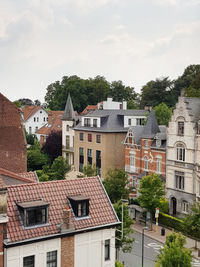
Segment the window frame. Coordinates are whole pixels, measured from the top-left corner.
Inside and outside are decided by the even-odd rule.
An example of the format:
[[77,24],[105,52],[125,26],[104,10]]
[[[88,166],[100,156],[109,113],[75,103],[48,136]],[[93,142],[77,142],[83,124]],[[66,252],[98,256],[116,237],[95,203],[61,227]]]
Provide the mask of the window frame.
[[175,187],[177,190],[181,190],[184,191],[185,187],[185,177],[183,172],[175,172]]
[[[144,156],[144,171],[149,171],[149,167],[148,158],[147,156]],[[146,167],[147,167],[147,168],[146,169]]]
[[97,123],[98,123],[97,119],[93,119],[93,127],[97,128],[95,127],[97,127]]
[[104,254],[105,252],[104,256],[104,260],[106,261],[110,260],[110,239],[106,239],[105,241],[104,248]]
[[176,143],[176,159],[179,161],[185,162],[185,147],[182,143],[178,143],[177,145]]
[[178,121],[177,126],[177,135],[182,136],[184,135],[185,125],[184,121]]
[[[48,205],[44,206],[43,206],[28,208],[24,209],[24,223],[25,227],[29,227],[43,225],[48,223]],[[30,222],[31,218],[30,220],[31,215],[34,219],[34,222]],[[40,215],[38,212],[40,211],[41,214],[42,210],[46,211],[42,214]],[[42,220],[38,220],[38,216],[42,216]],[[35,214],[32,215],[30,214],[31,212]]]
[[161,174],[162,170],[162,158],[160,157],[156,157],[156,172],[160,174]]
[[189,213],[189,203],[186,201],[182,201],[182,211],[185,213]]
[[102,135],[98,134],[96,136],[96,143],[100,144],[101,142],[101,136]]
[[[27,256],[23,257],[23,267],[35,267],[35,255],[29,255],[31,256]],[[30,263],[28,264],[24,262],[29,259],[32,258],[33,259],[33,263]]]
[[82,133],[79,133],[79,139],[80,141],[84,141],[84,133],[80,132]]
[[90,127],[91,125],[91,119],[89,118],[84,118],[84,126],[86,127]]
[[88,133],[88,142],[92,142],[92,134],[90,133]]
[[[46,265],[47,267],[51,267],[52,265],[51,266],[52,262],[54,264],[55,263],[55,265],[52,266],[58,267],[57,266],[57,257],[58,259],[57,255],[57,253],[58,255],[57,250],[53,250],[55,251],[48,251],[46,254]],[[53,255],[51,256],[54,256],[56,258],[50,259],[48,261],[48,256],[52,257],[50,256],[52,255],[49,255],[51,253],[55,253],[55,256]]]

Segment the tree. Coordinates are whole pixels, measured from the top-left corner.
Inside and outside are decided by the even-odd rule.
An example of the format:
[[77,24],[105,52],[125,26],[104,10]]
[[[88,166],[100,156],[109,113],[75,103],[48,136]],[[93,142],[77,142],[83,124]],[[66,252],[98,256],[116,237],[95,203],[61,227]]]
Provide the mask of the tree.
[[122,234],[121,232],[122,227],[121,225],[116,228],[120,231],[117,231],[116,232],[116,238],[117,236],[116,243],[116,249],[122,248],[123,252],[131,252],[132,248],[132,244],[134,241],[134,239],[132,235],[134,232],[134,230],[130,228],[133,223],[133,221],[131,218],[128,214],[128,205],[127,205],[123,203],[119,200],[118,202],[113,205],[119,219],[121,220],[122,216],[122,204],[123,206],[123,237],[122,239]]
[[158,124],[161,125],[165,125],[167,126],[169,121],[170,121],[172,113],[172,109],[168,107],[165,103],[162,102],[162,103],[155,107],[154,109]]
[[27,144],[31,145],[35,145],[34,144],[37,139],[36,135],[27,133],[26,129],[25,132],[25,133]]
[[[187,234],[196,238],[199,238],[200,236],[200,203],[196,202],[195,202],[192,207],[191,212],[189,214],[185,215],[184,220],[183,222],[185,231]],[[195,246],[197,247],[197,241]]]
[[109,170],[103,182],[106,190],[110,198],[112,203],[114,203],[118,201],[123,198],[127,199],[130,191],[127,186],[128,184],[128,179],[127,175],[124,170],[120,169],[115,169],[113,170]]
[[23,99],[18,99],[17,102],[18,102],[22,105],[20,106],[29,105],[33,105],[34,104],[33,101],[27,98],[21,98]]
[[154,82],[153,80],[148,82],[147,84],[142,87],[141,92],[141,100],[140,104],[141,108],[144,108],[146,106],[152,106],[154,107],[158,105],[163,102],[170,105],[171,107],[170,99],[170,95],[172,84],[172,83],[167,76],[163,78],[156,79]]
[[150,175],[143,177],[140,183],[139,191],[140,195],[139,194],[138,200],[140,204],[141,207],[146,208],[152,215],[155,211],[155,209],[161,207],[161,200],[165,198],[164,197],[165,194],[163,182],[161,180],[160,176],[156,174],[150,174]]
[[41,103],[37,98],[34,102],[35,107],[36,106],[40,106],[41,104]]
[[92,165],[88,163],[87,165],[83,167],[83,174],[88,177],[95,176],[97,175],[97,169],[95,164]]
[[111,97],[112,96],[114,101],[120,101],[125,100],[127,101],[132,99],[136,99],[138,95],[137,92],[136,94],[133,87],[131,87],[123,85],[123,82],[119,80],[120,81],[113,81],[111,84],[109,93]]
[[49,162],[48,156],[45,154],[41,152],[40,148],[38,148],[35,146],[36,147],[35,149],[33,145],[32,148],[28,150],[27,151],[27,167],[28,171],[30,171],[41,170],[43,166]]
[[156,267],[188,267],[192,266],[191,264],[192,258],[191,251],[188,249],[183,247],[185,246],[186,240],[184,236],[180,233],[173,233],[169,235],[168,235],[163,249],[160,250],[160,254],[157,257]]
[[45,143],[44,144],[42,148],[42,151],[46,153],[49,157],[51,161],[51,163],[53,162],[55,158],[62,155],[62,132],[60,131],[52,131],[47,138]]
[[53,163],[51,167],[51,179],[54,180],[60,180],[65,179],[65,175],[71,168],[71,167],[65,159],[61,156],[60,156],[55,159],[54,159]]

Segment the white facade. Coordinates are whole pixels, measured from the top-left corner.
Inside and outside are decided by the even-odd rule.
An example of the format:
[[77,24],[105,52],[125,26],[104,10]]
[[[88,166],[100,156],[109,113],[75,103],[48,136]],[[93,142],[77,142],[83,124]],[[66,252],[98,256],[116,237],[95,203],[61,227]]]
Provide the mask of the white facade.
[[74,165],[74,128],[73,130],[74,125],[74,121],[71,120],[71,121],[62,120],[62,147],[63,145],[62,153],[63,157],[68,160],[68,162],[70,165]]
[[98,104],[98,109],[106,109],[117,110],[121,109],[126,110],[127,108],[127,102],[125,101],[119,102],[113,101],[111,97],[109,98],[108,96],[107,101],[103,101],[103,105],[101,106],[102,105]]
[[35,263],[34,267],[46,267],[47,265],[47,254],[48,252],[57,251],[57,267],[61,267],[60,258],[61,260],[61,240],[60,238],[56,238],[54,239],[32,243],[24,245],[18,246],[13,247],[5,249],[4,252],[5,257],[4,258],[4,266],[7,267],[23,267],[23,258],[29,256],[33,256],[34,254]]
[[200,137],[197,133],[197,126],[194,120],[190,110],[188,107],[188,103],[186,97],[179,97],[179,100],[174,111],[170,122],[169,122],[167,138],[167,153],[166,176],[166,180],[167,196],[169,203],[169,209],[171,214],[177,214],[182,216],[186,213],[188,213],[192,205],[199,193],[200,178],[200,172],[197,171],[200,164]]
[[48,112],[47,112],[42,108],[39,109],[23,123],[25,128],[27,132],[27,133],[32,134],[36,134],[34,133],[48,122]]
[[[114,267],[115,265],[115,229],[109,229],[99,230],[81,234],[75,236],[75,263],[74,267]],[[105,260],[105,242],[106,240],[110,240],[110,260]]]
[[139,125],[143,125],[143,123],[146,118],[146,116],[124,116],[124,127],[127,127]]

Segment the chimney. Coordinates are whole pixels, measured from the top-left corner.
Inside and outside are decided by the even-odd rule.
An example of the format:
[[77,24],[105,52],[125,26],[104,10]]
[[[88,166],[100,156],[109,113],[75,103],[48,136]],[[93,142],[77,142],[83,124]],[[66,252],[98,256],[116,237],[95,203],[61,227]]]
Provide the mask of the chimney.
[[127,110],[127,101],[123,101],[122,104],[122,108],[123,110]]
[[3,243],[5,238],[6,239],[7,237],[7,224],[8,220],[7,211],[7,189],[3,188],[1,189],[0,190],[0,266],[4,266],[4,248]]
[[61,231],[64,232],[62,231],[73,230],[74,228],[74,226],[72,222],[72,215],[71,210],[68,204],[67,204],[64,210],[63,211],[63,223],[61,227]]

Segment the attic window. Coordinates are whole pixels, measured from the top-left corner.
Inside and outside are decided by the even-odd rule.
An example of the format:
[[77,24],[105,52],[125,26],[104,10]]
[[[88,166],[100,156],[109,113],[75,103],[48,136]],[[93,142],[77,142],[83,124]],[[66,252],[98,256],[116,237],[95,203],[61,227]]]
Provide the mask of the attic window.
[[43,201],[39,200],[37,201],[36,201],[17,203],[17,204],[22,220],[24,226],[27,227],[38,225],[40,225],[48,223],[48,206],[49,204]]
[[81,195],[76,195],[78,196],[68,197],[68,198],[72,207],[73,211],[75,215],[75,217],[80,218],[89,216],[89,198],[85,197]]

